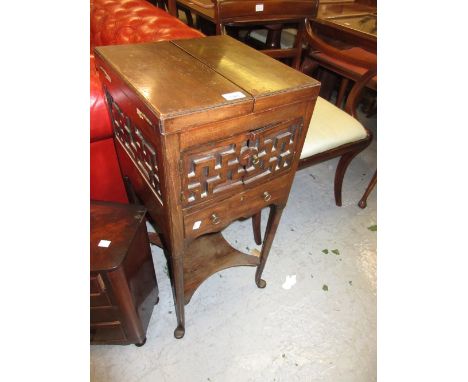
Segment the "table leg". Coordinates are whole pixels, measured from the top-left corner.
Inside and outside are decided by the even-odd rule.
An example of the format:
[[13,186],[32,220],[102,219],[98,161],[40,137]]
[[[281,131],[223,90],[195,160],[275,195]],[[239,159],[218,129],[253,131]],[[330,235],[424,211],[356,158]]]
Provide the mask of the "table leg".
[[261,245],[262,244],[261,233],[261,211],[259,211],[259,212],[253,215],[252,218],[252,224],[254,236],[254,239],[257,245]]
[[185,318],[184,309],[185,305],[184,298],[184,277],[183,262],[183,258],[184,257],[180,256],[176,258],[172,258],[172,265],[171,269],[173,277],[174,283],[173,287],[175,291],[174,295],[175,297],[175,305],[177,320],[177,327],[174,332],[175,338],[179,339],[183,337],[185,333]]
[[260,263],[257,267],[255,278],[256,285],[260,288],[264,288],[266,284],[265,280],[261,279],[262,273],[270,251],[273,240],[275,236],[278,225],[285,205],[272,205],[270,208],[270,212],[268,221],[261,253],[260,258]]
[[266,25],[266,28],[268,32],[266,41],[265,46],[266,44],[266,49],[280,49],[281,47],[281,36],[283,25],[281,24],[275,24],[273,25]]

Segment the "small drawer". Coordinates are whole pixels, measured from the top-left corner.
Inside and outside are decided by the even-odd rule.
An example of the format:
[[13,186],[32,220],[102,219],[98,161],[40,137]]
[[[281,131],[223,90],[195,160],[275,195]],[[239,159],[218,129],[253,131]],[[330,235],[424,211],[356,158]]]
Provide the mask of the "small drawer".
[[126,337],[120,322],[116,321],[115,322],[91,324],[90,329],[90,340],[92,343],[112,341],[125,341]]
[[247,217],[267,206],[274,203],[287,198],[289,189],[289,183],[284,179],[280,178],[266,185],[258,186],[250,190],[242,192],[219,203],[214,203],[200,210],[189,213],[184,217],[184,224],[185,236],[188,238],[196,237],[206,233],[218,231],[230,224],[233,221],[243,217]]
[[119,311],[117,307],[111,306],[101,306],[97,307],[91,307],[90,312],[90,323],[102,323],[115,321],[119,321]]

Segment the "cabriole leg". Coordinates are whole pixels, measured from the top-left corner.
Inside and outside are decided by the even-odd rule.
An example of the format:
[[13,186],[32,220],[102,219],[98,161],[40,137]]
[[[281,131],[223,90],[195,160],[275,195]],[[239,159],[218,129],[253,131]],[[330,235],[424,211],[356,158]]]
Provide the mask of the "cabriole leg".
[[259,211],[259,212],[253,215],[252,218],[252,224],[254,236],[255,243],[258,245],[262,245],[261,230],[261,211]]
[[276,205],[272,205],[270,208],[270,212],[266,230],[260,258],[260,263],[257,267],[255,278],[256,285],[260,288],[264,288],[266,284],[265,280],[261,279],[262,273],[265,266],[272,243],[275,236],[278,225],[285,205],[280,206]]
[[358,150],[344,154],[340,159],[335,173],[334,190],[335,198],[335,202],[337,206],[342,206],[342,186],[345,173],[349,165],[352,160],[362,149]]

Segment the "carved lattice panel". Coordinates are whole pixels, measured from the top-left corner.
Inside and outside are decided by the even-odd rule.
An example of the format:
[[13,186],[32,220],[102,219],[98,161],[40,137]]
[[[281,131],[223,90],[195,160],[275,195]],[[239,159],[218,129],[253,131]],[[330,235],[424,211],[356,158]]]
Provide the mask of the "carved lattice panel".
[[235,192],[242,189],[245,184],[252,183],[267,176],[286,171],[290,168],[295,152],[302,125],[302,118],[291,121],[267,126],[249,133],[245,133],[187,153],[183,155],[182,166],[183,202],[187,205],[202,201],[222,192]]
[[252,133],[249,142],[249,147],[255,152],[258,159],[258,163],[254,164],[252,160],[246,168],[246,173],[243,180],[246,185],[266,176],[278,173],[289,169],[293,160],[302,125],[302,119],[297,119],[271,128],[265,128]]
[[121,109],[118,105],[108,93],[106,93],[108,103],[110,108],[113,127],[116,139],[122,144],[128,154],[137,166],[142,174],[156,194],[160,203],[163,204],[160,183],[160,175],[156,151],[152,144],[146,140],[138,127]]
[[247,140],[245,134],[220,143],[215,147],[206,147],[200,152],[189,154],[185,156],[183,173],[185,176],[183,184],[184,188],[183,193],[185,202],[191,203],[205,199],[214,194],[219,192],[238,188],[242,186],[242,180],[245,170],[240,163],[241,154],[247,149]]

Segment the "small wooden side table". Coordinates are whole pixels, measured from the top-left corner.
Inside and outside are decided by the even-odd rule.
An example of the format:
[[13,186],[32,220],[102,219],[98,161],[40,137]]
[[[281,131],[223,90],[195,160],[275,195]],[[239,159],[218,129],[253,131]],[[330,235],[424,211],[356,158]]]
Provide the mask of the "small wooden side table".
[[317,16],[312,21],[314,29],[319,36],[332,41],[335,46],[340,45],[340,49],[352,47],[360,47],[370,52],[377,53],[377,7],[354,2],[346,3],[321,3],[318,8]]
[[135,344],[141,347],[146,341],[146,331],[154,306],[159,300],[157,283],[145,222],[146,208],[141,206],[91,201],[90,267],[90,338],[91,344]]
[[[183,338],[185,331],[185,308],[200,285],[215,272],[234,266],[256,266],[255,283],[261,289],[267,285],[262,275],[281,215],[287,201],[319,90],[320,84],[315,80],[227,36],[213,36],[201,38],[128,45],[101,46],[95,49],[97,67],[100,72],[114,130],[117,155],[123,176],[128,178],[136,196],[148,210],[167,256],[174,296],[177,319],[176,338]],[[229,245],[222,235],[222,230],[236,220],[253,216],[267,206],[271,209],[260,256],[243,253]]]

